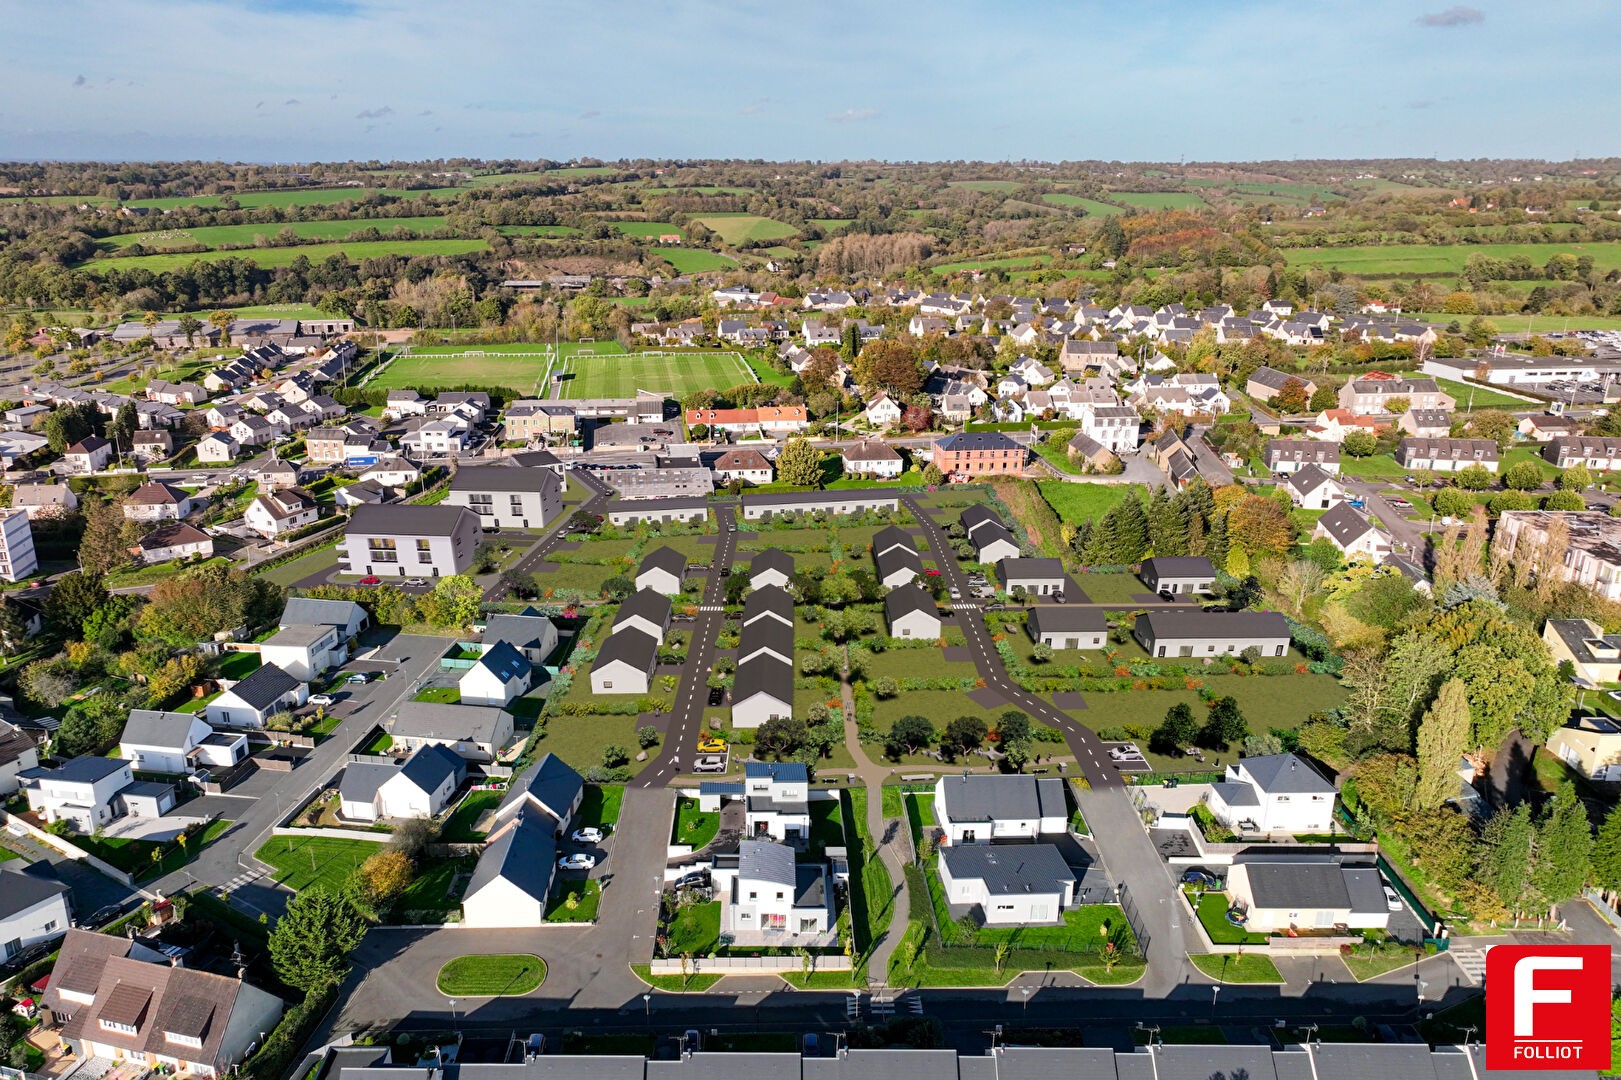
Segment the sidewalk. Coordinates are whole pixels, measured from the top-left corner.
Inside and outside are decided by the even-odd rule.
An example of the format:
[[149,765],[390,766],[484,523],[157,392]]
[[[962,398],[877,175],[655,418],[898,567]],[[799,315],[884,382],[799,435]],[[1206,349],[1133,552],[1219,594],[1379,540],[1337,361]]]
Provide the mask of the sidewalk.
[[893,902],[889,924],[883,931],[873,928],[874,941],[867,965],[869,983],[885,986],[890,958],[905,932],[909,915],[909,897],[904,867],[913,861],[909,831],[901,821],[887,822],[882,811],[882,787],[890,771],[871,761],[860,744],[852,690],[848,680],[843,680],[841,688],[846,746],[855,762],[855,771],[867,790],[867,829],[878,845],[878,853],[891,877]]

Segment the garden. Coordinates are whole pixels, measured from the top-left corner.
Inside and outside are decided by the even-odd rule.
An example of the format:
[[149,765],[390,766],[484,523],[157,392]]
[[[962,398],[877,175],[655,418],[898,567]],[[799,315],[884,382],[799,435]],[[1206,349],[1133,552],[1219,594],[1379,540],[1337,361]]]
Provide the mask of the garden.
[[542,959],[531,954],[487,954],[456,957],[442,966],[435,981],[440,994],[452,997],[522,996],[540,988],[546,976],[546,964]]

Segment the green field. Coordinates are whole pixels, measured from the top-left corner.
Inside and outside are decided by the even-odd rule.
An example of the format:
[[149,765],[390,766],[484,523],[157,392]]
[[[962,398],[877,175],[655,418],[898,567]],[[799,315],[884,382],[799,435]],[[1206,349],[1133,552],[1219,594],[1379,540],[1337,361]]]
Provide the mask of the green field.
[[996,258],[969,259],[932,266],[927,268],[936,273],[950,273],[998,268],[1007,270],[1028,269],[1043,267],[1052,261],[1053,256],[1049,254]]
[[746,213],[718,213],[694,217],[693,220],[718,235],[725,243],[734,246],[753,241],[784,239],[797,235],[797,230],[792,226],[768,218]]
[[579,235],[579,230],[569,226],[557,225],[503,225],[497,227],[497,231],[503,236],[537,236],[547,238],[559,238]]
[[[405,388],[442,387],[469,384],[505,387],[525,396],[536,394],[543,389],[539,384],[546,371],[550,346],[531,344],[443,346],[414,347],[410,353],[397,357],[367,385],[382,388]],[[617,343],[607,342],[586,346],[604,354],[624,352]],[[581,346],[566,343],[561,354],[566,357],[578,351]]]
[[[1503,333],[1543,333],[1582,329],[1621,329],[1621,317],[1588,315],[1571,316],[1507,314],[1484,317]],[[1416,313],[1410,316],[1418,320],[1445,326],[1456,320],[1462,325],[1473,317],[1435,312],[1431,313]]]
[[706,185],[695,185],[682,187],[650,187],[643,189],[643,194],[648,196],[711,195],[723,194],[734,195],[748,195],[753,193],[748,189],[735,187]]
[[854,219],[842,218],[835,219],[831,218],[812,218],[813,223],[827,232],[835,232],[852,223]]
[[1521,243],[1431,245],[1384,245],[1291,250],[1286,254],[1290,265],[1338,269],[1346,273],[1368,276],[1413,275],[1441,275],[1461,272],[1470,253],[1501,260],[1523,255],[1539,268],[1557,254],[1591,255],[1598,273],[1621,269],[1621,242],[1574,244],[1543,244]]
[[1200,196],[1192,193],[1177,192],[1110,192],[1111,198],[1126,205],[1151,210],[1178,209],[1206,209],[1208,205]]
[[430,232],[444,227],[444,217],[422,217],[364,219],[214,226],[124,234],[107,238],[100,242],[116,250],[139,244],[151,250],[197,245],[213,248],[225,245],[246,245],[255,243],[257,237],[271,239],[287,229],[301,239],[343,240],[367,228],[374,228],[386,235],[400,228],[412,233]]
[[733,353],[695,353],[663,356],[640,355],[608,361],[583,355],[567,359],[562,394],[564,398],[632,397],[638,389],[662,392],[678,399],[698,389],[731,387],[754,381],[749,367]]
[[1084,210],[1088,216],[1099,217],[1117,215],[1124,212],[1121,208],[1095,200],[1064,193],[1049,193],[1042,196],[1044,201],[1065,208]]
[[1116,484],[1112,485],[1058,481],[1037,481],[1037,488],[1062,522],[1076,522],[1099,518],[1123,499],[1128,492],[1134,493],[1141,499],[1146,499],[1146,490],[1139,484]]
[[533,176],[595,176],[610,175],[619,171],[616,167],[608,166],[566,166],[548,170],[543,174],[526,174]]
[[333,254],[343,255],[351,262],[388,255],[411,256],[443,256],[485,251],[489,245],[482,239],[448,239],[444,240],[404,240],[322,244],[237,251],[213,251],[198,253],[174,253],[118,257],[90,261],[78,267],[93,273],[104,272],[111,268],[126,270],[141,268],[157,273],[183,267],[194,261],[212,262],[232,258],[244,258],[266,268],[290,265],[301,256],[313,263],[319,263]]
[[255,853],[255,857],[275,868],[274,882],[295,892],[319,884],[336,893],[340,891],[347,878],[371,855],[384,850],[383,843],[324,837],[288,837],[272,837]]
[[678,274],[688,274],[733,268],[737,265],[734,260],[726,256],[704,250],[671,248],[659,250],[659,257],[670,264]]
[[[339,188],[318,188],[260,192],[232,193],[235,201],[244,208],[326,205],[349,201],[358,201],[375,192],[387,196],[407,199],[430,195],[458,195],[464,188],[437,188],[411,191],[402,189],[343,187]],[[130,201],[124,205],[157,209],[174,209],[184,207],[217,208],[223,205],[221,195],[156,198]]]
[[609,223],[614,230],[624,236],[655,239],[663,235],[675,234],[685,239],[685,233],[682,228],[668,223],[641,221],[621,221]]
[[1009,193],[1022,186],[1020,182],[1005,180],[965,180],[948,182],[949,187],[985,193]]
[[437,988],[441,994],[457,997],[519,996],[536,990],[545,979],[546,966],[543,960],[531,954],[460,955],[443,965],[437,976]]

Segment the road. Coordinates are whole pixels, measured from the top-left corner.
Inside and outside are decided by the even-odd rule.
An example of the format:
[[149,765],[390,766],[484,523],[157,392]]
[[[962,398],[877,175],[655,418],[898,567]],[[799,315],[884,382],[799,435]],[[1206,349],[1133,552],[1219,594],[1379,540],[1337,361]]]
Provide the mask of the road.
[[511,593],[507,582],[510,576],[521,577],[532,573],[563,541],[567,534],[569,522],[574,513],[583,512],[594,514],[602,514],[612,490],[586,470],[573,470],[573,477],[592,494],[586,501],[572,511],[566,510],[553,524],[549,533],[501,576],[487,594],[489,601],[503,601]]

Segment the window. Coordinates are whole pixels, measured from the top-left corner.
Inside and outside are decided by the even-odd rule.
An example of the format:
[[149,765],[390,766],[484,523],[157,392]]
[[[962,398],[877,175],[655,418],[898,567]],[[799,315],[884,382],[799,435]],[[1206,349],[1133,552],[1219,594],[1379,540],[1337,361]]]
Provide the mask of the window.
[[120,1033],[132,1035],[138,1034],[136,1026],[119,1023],[105,1018],[100,1019],[100,1025],[103,1029]]
[[758,893],[752,890],[749,894],[749,900],[753,901],[757,899]]
[[167,1041],[180,1045],[196,1049],[201,1049],[202,1045],[201,1039],[197,1037],[170,1032],[164,1032]]

